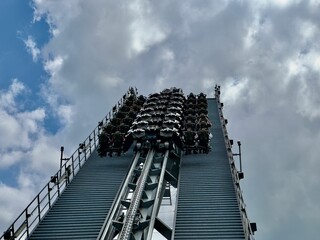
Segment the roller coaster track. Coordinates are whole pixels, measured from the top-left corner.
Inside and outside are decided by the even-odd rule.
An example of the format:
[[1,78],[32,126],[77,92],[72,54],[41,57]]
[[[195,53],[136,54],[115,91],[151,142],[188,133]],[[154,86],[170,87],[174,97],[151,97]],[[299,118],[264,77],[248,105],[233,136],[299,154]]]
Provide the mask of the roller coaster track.
[[[235,239],[252,240],[255,225],[250,223],[248,219],[239,183],[241,179],[234,160],[228,135],[225,126],[227,122],[224,118],[222,112],[223,105],[220,101],[220,89],[216,89],[215,99],[208,99],[209,120],[213,122],[211,146],[212,150],[207,154],[197,154],[183,155],[176,145],[160,150],[154,146],[140,146],[119,157],[99,157],[96,149],[100,124],[71,157],[67,159],[65,163],[33,201],[1,237],[0,240],[27,239],[33,240],[66,239],[119,240],[152,240],[154,228],[168,240],[179,239]],[[177,194],[176,205],[173,209],[175,217],[172,227],[167,226],[159,219],[158,214],[167,184],[171,184],[176,190]]]
[[[98,239],[114,239],[115,237],[120,240],[129,239],[152,239],[152,235],[158,211],[160,207],[163,194],[166,186],[165,181],[165,176],[169,155],[169,150],[159,153],[154,148],[150,148],[144,155],[144,157],[140,157],[142,152],[138,151],[128,175],[113,206],[112,212],[106,219],[106,223],[99,235]],[[122,220],[119,222],[119,216],[122,216]]]

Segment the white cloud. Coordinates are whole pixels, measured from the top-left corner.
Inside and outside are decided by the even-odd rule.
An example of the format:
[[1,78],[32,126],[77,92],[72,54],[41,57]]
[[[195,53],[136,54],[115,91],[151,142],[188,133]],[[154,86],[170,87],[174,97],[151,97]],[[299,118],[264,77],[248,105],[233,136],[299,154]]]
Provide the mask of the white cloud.
[[34,62],[36,62],[37,61],[41,51],[40,51],[39,47],[38,49],[36,43],[32,37],[33,36],[27,36],[29,37],[25,40],[24,41],[25,44],[28,52],[30,53]]
[[117,87],[124,83],[124,80],[117,76],[105,75],[104,73],[102,74],[97,76],[96,81],[97,86],[101,85],[100,86],[105,89],[109,87]]
[[[48,182],[50,178],[50,176],[57,172],[60,161],[60,146],[63,145],[63,138],[58,135],[56,136],[44,136],[42,135],[35,141],[32,150],[28,152],[28,157],[30,166],[25,166],[24,176],[26,177],[22,177],[28,179],[32,184],[36,184],[34,188],[42,186]],[[33,180],[38,179],[38,182]]]
[[0,140],[0,171],[3,172],[13,170],[18,173],[14,177],[16,181],[8,184],[8,179],[1,178],[0,183],[0,226],[2,230],[9,226],[10,221],[13,221],[35,195],[38,190],[49,180],[49,176],[56,172],[59,164],[59,151],[60,143],[56,139],[61,138],[58,136],[52,136],[48,135],[43,125],[46,114],[45,109],[40,107],[32,110],[26,110],[21,107],[25,104],[19,99],[26,91],[25,85],[15,78],[7,90],[1,90],[0,105],[0,131],[1,135]]
[[1,135],[0,142],[0,153],[1,157],[0,164],[0,168],[3,168],[14,165],[24,160],[28,151],[33,148],[33,141],[41,134],[42,128],[41,124],[45,117],[45,113],[43,109],[37,109],[30,112],[19,112],[13,115],[11,115],[1,109],[0,112],[1,119],[0,128]]
[[5,110],[4,112],[1,108],[0,113],[1,119],[0,126],[1,132],[2,137],[0,138],[1,140],[1,145],[0,143],[1,149],[4,149],[8,147],[13,145],[16,142],[14,138],[15,137],[20,133],[20,126],[18,122],[14,117],[9,115]]
[[58,72],[59,72],[63,65],[64,60],[62,56],[57,56],[53,59],[49,59],[45,61],[44,65],[44,69],[54,78]]
[[[311,121],[315,120],[316,119],[320,119],[320,110],[318,106],[319,106],[320,102],[320,98],[318,94],[318,90],[320,85],[320,82],[314,83],[310,83],[315,81],[313,80],[315,79],[307,79],[301,83],[301,86],[298,97],[299,99],[297,112],[304,116]],[[315,83],[316,85],[316,89],[310,87],[310,84],[314,85]]]
[[311,6],[312,7],[318,7],[320,5],[320,1],[318,0],[310,0],[309,3]]
[[274,0],[270,2],[273,2],[271,3],[278,7],[282,8],[290,6],[292,4],[297,4],[301,2],[301,0]]
[[[0,114],[1,118],[0,125],[1,134],[0,143],[0,153],[4,155],[4,159],[11,159],[11,164],[15,164],[20,158],[14,159],[13,160],[13,156],[20,156],[20,154],[14,152],[18,149],[22,151],[27,149],[30,147],[32,140],[32,136],[30,135],[36,134],[39,130],[39,123],[40,127],[45,117],[45,112],[43,108],[39,108],[34,110],[29,111],[25,111],[21,110],[21,104],[17,104],[17,98],[22,94],[25,87],[21,82],[16,79],[14,79],[11,84],[7,91],[2,91],[0,99]],[[5,165],[9,164],[7,162]],[[6,151],[11,150],[8,152]],[[2,161],[6,162],[5,160]]]
[[15,98],[21,93],[25,90],[25,88],[24,84],[17,79],[13,79],[12,83],[7,91],[4,91],[0,90],[0,106],[1,108],[11,112],[14,111],[15,111],[16,105]]
[[302,37],[303,40],[308,41],[314,37],[317,31],[317,27],[315,23],[308,21],[303,21],[305,22],[301,22],[300,30]]
[[226,89],[222,92],[222,99],[226,104],[227,105],[233,105],[241,101],[247,101],[249,100],[247,95],[250,90],[249,83],[249,79],[242,79],[238,80],[234,79],[227,79],[225,84],[222,89]]
[[2,230],[5,230],[9,225],[8,219],[15,219],[29,203],[32,198],[34,198],[34,192],[28,188],[18,188],[10,187],[0,182],[0,212],[1,210],[0,219],[0,223],[7,223],[7,225],[2,224],[0,225]]
[[257,0],[254,5],[255,5],[262,8],[275,7],[280,9],[284,9],[290,7],[290,6],[300,4],[298,3],[303,2],[300,0]]
[[[46,20],[49,25],[50,31],[53,37],[57,37],[63,29],[65,25],[64,22],[67,21],[72,21],[79,13],[78,0],[70,0],[66,2],[62,0],[50,1],[37,0],[33,0],[32,5],[34,11],[34,15],[33,22],[38,21],[43,18]],[[59,8],[62,3],[63,8]]]
[[60,120],[62,124],[67,126],[71,124],[73,121],[73,116],[74,116],[73,112],[73,108],[69,105],[59,105],[57,109],[57,115],[58,115]]
[[16,117],[23,126],[21,127],[31,133],[34,133],[39,131],[39,128],[38,123],[43,121],[45,117],[45,110],[42,108],[38,108],[38,109],[27,112],[23,112],[17,113]]
[[131,51],[129,54],[135,56],[136,54],[140,54],[147,50],[155,44],[162,42],[166,37],[166,29],[160,26],[157,20],[154,16],[154,12],[157,9],[153,9],[151,5],[148,1],[142,0],[134,0],[129,6],[129,10],[130,10],[134,20],[130,25],[130,29],[132,38],[132,42]]
[[175,56],[174,52],[170,49],[163,49],[161,56],[161,58],[165,61],[173,61],[175,57]]
[[12,150],[14,151],[1,152],[0,155],[1,153],[0,169],[5,169],[22,161],[24,154],[24,152],[20,150]]

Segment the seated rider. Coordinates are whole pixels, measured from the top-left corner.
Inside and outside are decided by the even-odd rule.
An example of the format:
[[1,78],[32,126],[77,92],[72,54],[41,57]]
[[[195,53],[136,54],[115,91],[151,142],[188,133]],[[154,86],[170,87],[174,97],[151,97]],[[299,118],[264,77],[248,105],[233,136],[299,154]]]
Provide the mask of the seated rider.
[[106,156],[108,151],[110,150],[109,145],[110,139],[110,135],[104,131],[102,131],[100,135],[99,133],[99,146],[97,150],[98,152],[98,154],[101,158],[102,157]]
[[209,127],[207,122],[203,121],[199,121],[201,122],[198,122],[196,126],[197,128],[197,130],[205,129],[209,129],[207,128]]
[[204,153],[208,153],[209,148],[209,144],[210,134],[207,128],[203,128],[199,130],[197,134],[198,134],[198,146],[201,153],[201,151],[202,149]]
[[123,146],[124,139],[123,135],[120,131],[116,131],[112,136],[112,138],[110,144],[111,146],[109,156],[112,156],[112,152],[115,151],[117,152],[119,156],[120,156]]
[[106,127],[104,127],[103,131],[110,135],[114,133],[116,130],[116,126],[114,125],[110,122],[109,122]]
[[130,126],[124,123],[121,123],[119,126],[119,130],[122,134],[126,134],[130,128]]
[[184,144],[187,146],[194,146],[196,142],[196,134],[190,127],[183,133],[184,137]]
[[117,148],[122,147],[123,141],[123,135],[120,131],[116,131],[112,136],[112,141],[111,139],[114,148]]
[[200,114],[200,116],[198,117],[196,125],[197,125],[198,129],[204,128],[205,126],[202,126],[205,124],[206,126],[206,128],[208,128],[212,127],[212,124],[209,119],[207,115],[205,114]]
[[204,108],[202,107],[197,109],[199,110],[197,111],[198,115],[204,115],[202,114],[207,115],[208,113],[208,112],[207,108]]

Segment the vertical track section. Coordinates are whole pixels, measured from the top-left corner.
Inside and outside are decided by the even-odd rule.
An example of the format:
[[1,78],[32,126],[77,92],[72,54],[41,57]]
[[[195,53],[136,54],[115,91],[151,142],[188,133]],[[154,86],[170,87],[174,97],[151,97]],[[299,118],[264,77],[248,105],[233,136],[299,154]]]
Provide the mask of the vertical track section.
[[112,225],[112,217],[117,213],[118,207],[121,203],[121,196],[123,196],[127,193],[127,189],[126,187],[130,182],[132,176],[134,172],[134,170],[138,164],[140,157],[140,151],[138,151],[135,155],[134,159],[122,186],[117,197],[112,205],[111,209],[108,214],[97,238],[97,240],[103,239],[107,239],[107,235],[108,231]]
[[210,142],[212,150],[207,154],[194,154],[183,156],[181,165],[177,201],[174,231],[174,240],[203,239],[207,240],[214,239],[245,239],[245,236],[238,202],[232,175],[226,148],[221,124],[216,101],[215,99],[208,99],[209,120],[214,124],[211,130],[213,137]]
[[133,225],[140,202],[144,189],[150,169],[152,162],[154,154],[154,150],[153,149],[148,152],[145,163],[142,170],[141,174],[137,182],[137,186],[133,194],[133,195],[130,206],[127,212],[126,216],[124,220],[124,224],[121,231],[118,239],[121,240],[128,240],[130,236],[132,231]]
[[154,206],[151,212],[151,214],[149,226],[146,240],[151,240],[152,238],[152,234],[153,232],[156,219],[161,203],[165,187],[164,178],[166,170],[169,154],[169,153],[168,149],[165,153],[163,161],[156,169],[161,169],[161,172],[159,178],[159,182],[157,190],[155,195],[155,199]]
[[129,172],[125,182],[123,185],[110,213],[106,219],[104,228],[101,231],[97,240],[109,240],[113,239],[122,240],[141,240],[152,239],[152,234],[156,219],[161,203],[164,191],[166,186],[164,177],[169,156],[169,150],[162,152],[157,152],[153,147],[142,153],[140,153],[139,158],[136,157]]

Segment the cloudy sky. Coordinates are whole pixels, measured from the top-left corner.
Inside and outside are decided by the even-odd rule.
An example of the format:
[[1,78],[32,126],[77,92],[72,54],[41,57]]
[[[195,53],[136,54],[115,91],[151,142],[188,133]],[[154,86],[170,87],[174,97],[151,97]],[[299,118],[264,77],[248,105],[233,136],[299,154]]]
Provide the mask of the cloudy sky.
[[144,95],[174,86],[183,88],[185,93],[202,91],[213,97],[214,84],[221,85],[225,116],[229,119],[228,129],[230,138],[241,140],[245,178],[241,183],[250,220],[258,223],[257,239],[317,239],[320,234],[319,148],[320,136],[320,68],[320,0],[284,0],[201,1],[91,0],[32,0],[28,1],[12,0],[0,0],[0,7],[0,229],[4,231],[56,171],[59,164],[60,146],[65,146],[66,154],[71,154],[129,87],[134,86]]

